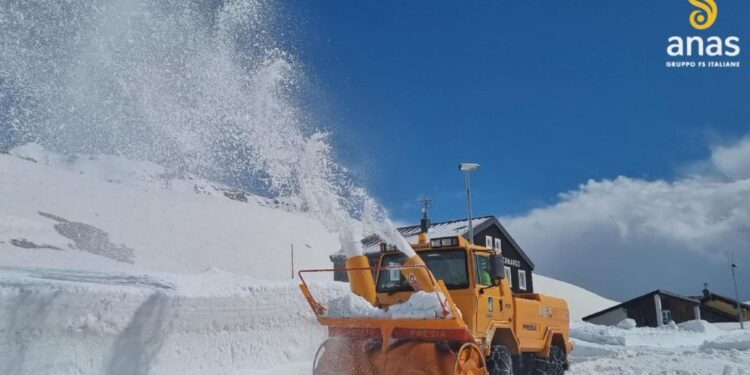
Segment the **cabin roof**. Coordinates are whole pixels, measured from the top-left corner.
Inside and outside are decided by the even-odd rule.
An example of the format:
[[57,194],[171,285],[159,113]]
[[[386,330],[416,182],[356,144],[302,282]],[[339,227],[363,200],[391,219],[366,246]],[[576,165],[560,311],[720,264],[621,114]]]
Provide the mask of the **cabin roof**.
[[[457,236],[468,237],[468,219],[459,219],[447,221],[431,223],[428,234],[430,238],[435,238]],[[488,227],[493,225],[497,227],[500,231],[508,240],[518,253],[533,271],[534,264],[524,251],[502,225],[495,216],[482,216],[472,219],[475,233],[479,233]],[[398,232],[410,243],[417,243],[419,234],[421,230],[420,225],[411,225],[397,228]],[[369,254],[379,252],[382,240],[377,235],[371,235],[362,240],[364,253]],[[336,251],[331,257],[343,256],[343,250]]]
[[[716,300],[721,301],[736,307],[737,303],[736,299],[725,296],[707,290],[704,290],[704,295],[700,296],[692,297],[700,300],[705,303],[708,300]],[[750,310],[750,304],[745,303],[740,301],[740,307],[745,309]]]

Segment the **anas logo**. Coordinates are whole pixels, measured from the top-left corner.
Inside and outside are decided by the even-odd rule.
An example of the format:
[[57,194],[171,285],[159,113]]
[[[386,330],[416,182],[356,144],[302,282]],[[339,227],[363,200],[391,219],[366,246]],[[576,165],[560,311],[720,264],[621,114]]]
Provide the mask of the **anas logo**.
[[[693,35],[692,36],[672,36],[668,38],[668,44],[666,51],[670,58],[682,58],[682,60],[673,60],[665,62],[668,68],[740,68],[740,62],[738,58],[741,52],[739,36],[714,36]],[[696,30],[703,31],[712,27],[718,18],[718,6],[715,0],[686,0],[695,8],[690,12],[689,19],[690,25]],[[735,59],[729,61],[730,57]]]
[[718,13],[718,8],[716,2],[713,0],[688,0],[692,5],[699,9],[690,13],[690,23],[696,30],[705,30],[711,27],[717,19]]

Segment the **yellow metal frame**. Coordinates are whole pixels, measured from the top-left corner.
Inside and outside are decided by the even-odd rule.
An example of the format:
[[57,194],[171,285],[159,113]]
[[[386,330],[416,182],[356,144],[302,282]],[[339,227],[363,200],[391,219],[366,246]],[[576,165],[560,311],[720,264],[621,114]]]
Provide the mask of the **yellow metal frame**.
[[312,294],[303,276],[304,273],[346,271],[363,271],[363,268],[328,269],[302,270],[298,272],[301,282],[299,286],[304,296],[314,312],[319,323],[328,327],[351,330],[351,334],[356,335],[375,330],[379,330],[385,343],[392,337],[394,330],[398,329],[415,330],[437,331],[444,330],[464,332],[463,336],[473,342],[473,336],[463,319],[451,296],[442,280],[435,280],[428,268],[424,265],[412,265],[397,267],[376,267],[366,268],[367,270],[394,269],[417,269],[424,269],[429,276],[432,288],[440,301],[444,301],[448,313],[446,318],[438,319],[396,319],[374,318],[330,318],[325,316],[326,309]]

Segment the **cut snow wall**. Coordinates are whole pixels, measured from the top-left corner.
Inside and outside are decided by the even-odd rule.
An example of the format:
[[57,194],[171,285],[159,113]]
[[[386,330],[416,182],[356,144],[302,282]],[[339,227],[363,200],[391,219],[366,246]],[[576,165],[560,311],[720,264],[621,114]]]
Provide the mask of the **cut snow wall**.
[[[153,281],[131,277],[112,277],[90,274],[75,276],[78,281],[50,281],[8,280],[8,272],[0,272],[0,374],[64,375],[69,374],[217,374],[274,367],[293,362],[312,361],[311,356],[326,337],[325,329],[318,325],[294,282],[275,283],[247,281],[220,291],[201,289],[220,289],[222,282],[196,275],[198,280],[144,284]],[[327,284],[315,287],[320,292],[334,296],[346,292],[345,285]]]

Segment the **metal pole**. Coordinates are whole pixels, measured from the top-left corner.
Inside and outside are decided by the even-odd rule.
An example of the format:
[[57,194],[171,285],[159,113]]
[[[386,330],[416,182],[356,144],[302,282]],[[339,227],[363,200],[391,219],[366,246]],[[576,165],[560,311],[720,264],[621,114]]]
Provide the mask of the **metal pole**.
[[474,235],[472,219],[472,207],[471,188],[469,172],[464,172],[465,176],[465,183],[467,191],[467,198],[468,216],[468,220],[469,240],[472,245],[474,244]]
[[290,244],[291,250],[291,278],[294,279],[294,247],[293,243]]
[[741,329],[744,329],[744,324],[743,319],[744,321],[743,313],[741,309],[741,305],[739,297],[738,289],[736,281],[735,269],[738,268],[736,264],[732,263],[731,266],[732,275],[734,286],[735,295],[738,321],[740,322],[740,325]]

